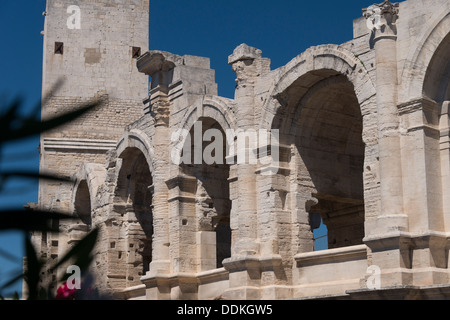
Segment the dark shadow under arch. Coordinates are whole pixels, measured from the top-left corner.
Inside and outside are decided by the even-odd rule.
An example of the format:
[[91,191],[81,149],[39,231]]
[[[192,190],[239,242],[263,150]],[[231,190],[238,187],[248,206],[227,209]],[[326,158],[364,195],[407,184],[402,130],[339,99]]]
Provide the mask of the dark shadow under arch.
[[427,70],[424,83],[423,94],[427,97],[439,103],[450,100],[450,34],[448,34],[438,47],[433,56]]
[[[211,118],[203,117],[196,121],[197,125],[201,122],[201,137],[209,129],[219,130],[222,140],[220,144],[223,148],[220,150],[213,149],[212,155],[219,161],[208,165],[203,159],[202,163],[195,163],[195,152],[204,152],[205,148],[212,143],[217,142],[216,140],[202,142],[201,148],[196,148],[194,136],[195,122],[190,131],[191,142],[190,146],[185,145],[184,150],[190,149],[191,155],[191,160],[190,164],[181,163],[181,169],[184,174],[195,177],[197,181],[197,185],[195,194],[196,210],[198,225],[197,231],[214,231],[216,238],[216,262],[215,267],[220,268],[224,259],[231,257],[231,242],[232,234],[230,226],[230,213],[231,209],[230,188],[228,180],[230,175],[230,166],[225,162],[226,150],[226,138],[224,130],[217,121]],[[219,158],[216,152],[222,152]]]
[[120,213],[124,218],[124,224],[126,235],[127,245],[124,249],[127,253],[127,258],[128,278],[133,277],[133,281],[139,281],[138,276],[144,275],[149,269],[150,262],[152,261],[153,219],[152,194],[153,178],[151,173],[145,156],[139,149],[131,147],[126,149],[120,156],[122,162],[116,188],[115,200],[116,208],[121,208]]
[[82,222],[88,226],[91,226],[92,222],[91,209],[92,211],[91,204],[91,198],[88,185],[86,180],[82,180],[79,184],[75,195],[74,210],[74,214],[79,217]]
[[[299,159],[299,163],[295,170],[298,192],[303,193],[305,198],[313,198],[318,203],[312,206],[306,206],[309,214],[319,214],[328,230],[328,248],[334,248],[360,244],[364,235],[364,183],[363,178],[365,151],[365,146],[362,138],[363,124],[360,106],[352,84],[347,77],[332,70],[316,70],[301,77],[283,93],[283,106],[273,120],[273,128],[280,128],[281,134],[281,144],[294,145]],[[312,223],[311,230],[317,227],[318,223]],[[288,162],[292,159],[281,159]],[[317,216],[309,219],[317,220]],[[310,236],[312,241],[312,231]]]

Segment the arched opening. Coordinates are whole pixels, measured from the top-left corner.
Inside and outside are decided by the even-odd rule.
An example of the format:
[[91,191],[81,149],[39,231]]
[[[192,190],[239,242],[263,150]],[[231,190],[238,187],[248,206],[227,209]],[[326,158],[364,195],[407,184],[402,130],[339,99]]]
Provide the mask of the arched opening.
[[127,267],[126,272],[127,286],[133,285],[139,283],[139,277],[143,275],[149,270],[149,266],[152,259],[153,216],[152,211],[152,195],[153,179],[146,159],[143,153],[137,148],[128,148],[120,155],[122,161],[116,189],[115,206],[116,211],[123,217],[121,233],[125,234],[125,242],[123,247],[119,248],[118,259],[123,261],[123,250],[126,254],[125,258]]
[[74,210],[74,214],[79,217],[82,222],[86,225],[90,227],[92,223],[91,210],[91,201],[89,189],[88,185],[86,180],[82,180],[79,184],[75,195]]
[[450,33],[443,40],[435,52],[432,59],[429,64],[425,78],[423,90],[424,95],[429,98],[440,104],[450,100],[450,58],[449,60],[450,52]]
[[439,221],[435,227],[436,229],[441,228],[448,230],[450,227],[450,220],[447,213],[450,212],[450,196],[448,193],[450,186],[450,106],[450,32],[444,38],[435,51],[427,69],[423,85],[423,95],[425,98],[423,102],[423,110],[427,123],[432,126],[439,129],[439,131],[425,130],[424,140],[426,153],[427,175],[434,178],[428,179],[427,184],[429,188],[428,200],[433,211],[429,211],[436,216],[431,220]]
[[[364,236],[364,187],[363,178],[365,147],[362,137],[363,121],[358,100],[355,93],[353,85],[346,76],[335,71],[323,69],[309,72],[293,83],[284,93],[285,105],[274,120],[274,124],[284,132],[281,139],[294,147],[290,160],[295,193],[300,195],[295,205],[299,207],[303,206],[309,222],[309,236],[304,231],[301,236],[306,243],[305,247],[313,250],[328,249],[361,244]],[[318,247],[317,239],[324,238],[324,231],[328,240],[326,246]],[[317,234],[320,226],[322,232]]]
[[87,180],[83,179],[79,183],[75,191],[75,195],[73,205],[73,212],[74,216],[78,217],[79,219],[76,223],[69,226],[68,231],[68,239],[67,244],[71,246],[79,241],[91,230],[92,224],[92,213],[91,196]]
[[306,178],[303,183],[312,190],[312,197],[316,198],[318,203],[310,208],[310,214],[319,213],[328,231],[328,248],[334,248],[360,244],[364,235],[364,197],[363,182],[364,144],[362,140],[362,118],[358,102],[350,82],[343,75],[338,75],[334,78],[323,80],[313,87],[309,93],[300,103],[300,115],[297,121],[297,133],[295,137],[295,145],[304,164],[304,174]]
[[230,167],[226,162],[226,135],[223,129],[217,121],[211,118],[204,117],[197,120],[192,127],[183,147],[181,168],[183,173],[196,179],[196,186],[194,195],[195,201],[196,230],[199,235],[198,244],[201,248],[199,258],[201,271],[217,268],[221,268],[223,260],[231,256],[231,240],[230,217],[231,206],[229,185]]

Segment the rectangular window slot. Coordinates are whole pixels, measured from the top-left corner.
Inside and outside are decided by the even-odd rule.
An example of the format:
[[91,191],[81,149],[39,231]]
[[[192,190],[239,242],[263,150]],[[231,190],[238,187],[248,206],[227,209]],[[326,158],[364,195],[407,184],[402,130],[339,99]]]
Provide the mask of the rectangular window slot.
[[55,49],[54,53],[56,54],[60,54],[62,55],[64,50],[64,46],[63,42],[55,42]]
[[132,58],[135,59],[139,58],[141,55],[141,48],[139,47],[132,47]]

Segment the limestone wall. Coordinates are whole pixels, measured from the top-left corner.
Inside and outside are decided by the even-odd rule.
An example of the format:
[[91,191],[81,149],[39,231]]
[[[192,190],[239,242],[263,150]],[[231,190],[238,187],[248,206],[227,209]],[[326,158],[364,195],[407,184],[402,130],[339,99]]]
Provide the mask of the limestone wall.
[[[74,56],[70,56],[71,39],[68,43],[69,56],[92,79],[87,90],[77,86],[63,89],[48,108],[50,114],[96,94],[107,96],[106,109],[86,116],[73,125],[49,134],[45,139],[42,168],[64,167],[63,174],[74,172],[84,163],[101,164],[104,159],[104,170],[91,171],[89,190],[91,199],[92,223],[101,227],[102,236],[96,251],[95,271],[99,277],[99,287],[127,299],[206,299],[221,296],[228,299],[262,299],[303,298],[332,295],[347,298],[364,292],[377,297],[379,289],[391,289],[400,286],[448,286],[448,189],[448,58],[450,26],[448,1],[438,0],[423,1],[409,0],[396,5],[387,1],[364,9],[361,17],[353,22],[354,38],[340,45],[322,45],[309,48],[278,69],[270,70],[270,60],[258,49],[242,43],[229,55],[229,63],[236,75],[235,99],[217,97],[217,86],[207,57],[186,56],[153,50],[111,68],[110,50],[119,58],[127,56],[130,42],[144,40],[146,2],[110,4],[106,2],[93,12],[102,20],[100,50],[88,40],[80,46],[74,42]],[[200,137],[210,128],[221,134],[232,130],[231,145],[256,154],[257,162],[238,163],[236,154],[224,153],[221,164],[175,163],[174,158],[189,150],[194,158],[208,147],[206,140],[197,145],[185,135],[193,137],[200,122]],[[72,208],[80,185],[67,189],[41,184],[41,203]],[[269,145],[241,147],[237,130],[279,132],[279,139]],[[313,228],[318,215],[328,227],[328,250],[314,252]],[[71,74],[68,69],[60,68],[65,58],[46,55],[47,84],[58,74]],[[49,13],[63,15],[62,2],[49,1]],[[113,35],[102,28],[111,24],[124,30]],[[123,13],[123,21],[135,21],[131,28],[115,23]],[[379,277],[378,287],[369,286],[373,276]],[[152,78],[150,90],[146,92],[146,75]],[[130,70],[126,77],[117,76],[117,70]],[[58,22],[49,19],[47,29]],[[138,66],[127,69],[130,60]],[[149,98],[138,108],[142,97]],[[106,79],[102,72],[112,73]]]

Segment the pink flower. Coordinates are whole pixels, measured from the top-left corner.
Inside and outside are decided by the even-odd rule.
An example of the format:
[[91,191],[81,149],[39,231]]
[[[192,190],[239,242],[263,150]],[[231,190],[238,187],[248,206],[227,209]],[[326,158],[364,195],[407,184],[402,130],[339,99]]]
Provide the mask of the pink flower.
[[57,290],[57,292],[56,299],[61,300],[74,300],[76,295],[76,289],[69,289],[66,282],[64,282]]

